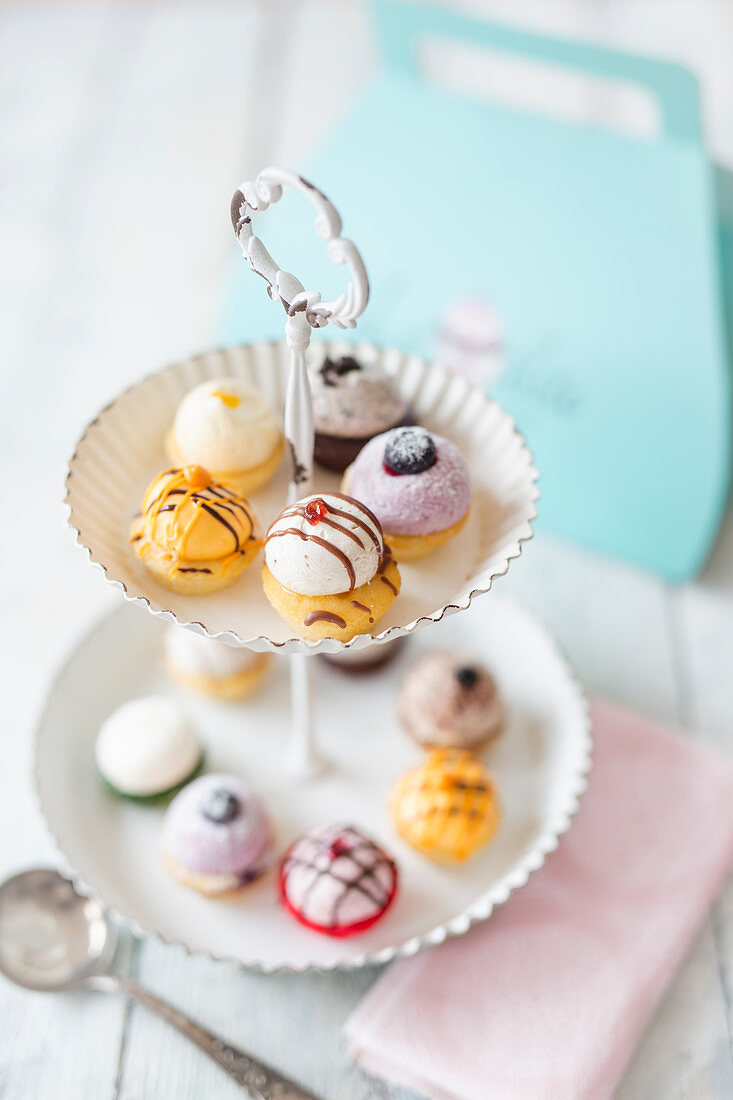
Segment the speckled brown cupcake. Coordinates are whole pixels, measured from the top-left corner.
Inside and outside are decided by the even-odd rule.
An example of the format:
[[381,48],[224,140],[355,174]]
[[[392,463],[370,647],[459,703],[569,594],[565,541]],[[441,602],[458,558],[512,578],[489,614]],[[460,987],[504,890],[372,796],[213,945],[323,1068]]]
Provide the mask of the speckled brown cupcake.
[[326,468],[341,472],[351,463],[362,448],[371,438],[393,427],[413,422],[407,403],[386,373],[375,363],[362,362],[350,355],[335,359],[327,358],[317,367],[311,368],[309,377],[313,400],[315,435],[314,455],[317,462]]
[[443,747],[476,750],[498,735],[503,725],[503,707],[495,681],[486,668],[479,663],[447,652],[434,652],[424,656],[411,667],[402,684],[398,699],[398,711],[400,719],[408,733],[424,748]]

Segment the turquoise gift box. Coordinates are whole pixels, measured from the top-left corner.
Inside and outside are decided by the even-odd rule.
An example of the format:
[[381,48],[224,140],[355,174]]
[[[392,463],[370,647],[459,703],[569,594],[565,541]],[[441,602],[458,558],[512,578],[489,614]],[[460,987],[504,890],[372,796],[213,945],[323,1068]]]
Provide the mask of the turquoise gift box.
[[[507,334],[508,364],[494,393],[526,436],[541,474],[540,522],[547,528],[680,581],[703,566],[726,502],[730,455],[730,391],[722,290],[733,250],[720,192],[730,181],[711,165],[703,143],[698,88],[692,74],[674,64],[538,35],[467,17],[433,5],[377,0],[372,6],[385,62],[354,110],[301,170],[337,203],[346,232],[361,248],[372,283],[372,298],[356,335],[430,355],[445,306],[465,297],[485,296],[499,312]],[[660,130],[651,139],[523,110],[436,85],[421,65],[425,43],[461,43],[486,52],[485,65],[507,55],[644,89],[657,103]],[[302,230],[302,209],[292,208],[262,229],[265,242],[280,262],[311,285],[332,293],[335,269]],[[240,259],[224,326],[227,341],[282,336],[282,318],[262,305],[262,289]]]

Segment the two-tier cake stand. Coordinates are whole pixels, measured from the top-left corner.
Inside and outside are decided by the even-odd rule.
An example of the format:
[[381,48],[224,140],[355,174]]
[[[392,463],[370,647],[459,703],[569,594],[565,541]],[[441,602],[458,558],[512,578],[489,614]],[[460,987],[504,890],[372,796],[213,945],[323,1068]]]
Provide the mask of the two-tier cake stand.
[[[536,869],[566,829],[583,790],[591,754],[586,701],[553,641],[528,613],[497,597],[454,621],[503,574],[530,535],[537,494],[532,458],[509,417],[478,389],[415,356],[366,344],[348,345],[349,352],[380,363],[401,389],[419,424],[457,441],[472,471],[473,500],[469,521],[457,539],[427,560],[402,566],[403,591],[374,632],[348,641],[299,639],[269,606],[255,567],[230,588],[211,595],[181,596],[160,588],[129,549],[128,524],[150,479],[165,466],[163,440],[180,399],[198,382],[230,374],[254,384],[282,414],[291,467],[253,497],[256,512],[267,525],[290,499],[336,487],[335,477],[313,470],[313,425],[306,366],[323,358],[325,349],[310,345],[311,331],[329,325],[352,329],[368,300],[367,274],[355,245],[341,236],[341,218],[320,190],[291,172],[270,168],[235,192],[231,218],[246,258],[286,317],[285,341],[226,348],[174,364],[134,385],[106,407],[85,431],[70,462],[66,500],[78,542],[129,601],[144,604],[154,619],[123,608],[93,632],[74,654],[52,690],[37,741],[37,782],[43,812],[80,887],[99,896],[135,928],[198,951],[264,969],[355,966],[413,952],[482,920]],[[151,690],[173,691],[158,669],[162,619],[235,646],[287,655],[260,696],[240,708],[186,699],[206,743],[210,766],[245,776],[269,802],[282,846],[310,827],[347,819],[367,829],[396,855],[402,874],[401,898],[387,918],[361,937],[331,941],[297,925],[277,907],[271,875],[250,886],[235,903],[211,903],[167,878],[159,857],[160,811],[110,799],[93,776],[92,747],[100,721],[123,699]],[[487,761],[499,784],[505,814],[497,840],[464,866],[436,866],[404,845],[391,830],[387,805],[388,789],[404,770],[419,763],[422,753],[399,732],[394,714],[395,688],[406,667],[402,657],[368,679],[353,680],[315,663],[315,655],[382,644],[416,633],[412,655],[431,647],[470,649],[494,671],[507,707],[507,728]],[[316,228],[333,260],[349,269],[345,293],[328,303],[277,266],[254,231],[254,224],[288,185],[302,192],[316,209]]]

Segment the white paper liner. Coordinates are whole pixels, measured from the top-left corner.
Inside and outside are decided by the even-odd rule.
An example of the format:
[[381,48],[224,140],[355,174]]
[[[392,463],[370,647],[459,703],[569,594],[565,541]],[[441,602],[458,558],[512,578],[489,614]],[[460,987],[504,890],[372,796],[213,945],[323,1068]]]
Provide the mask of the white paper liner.
[[[376,624],[372,634],[361,634],[347,643],[327,638],[316,642],[294,637],[291,628],[272,610],[262,591],[259,561],[231,586],[212,595],[182,596],[157,585],[128,543],[129,524],[151,479],[168,466],[162,443],[181,398],[198,383],[221,376],[235,376],[256,385],[281,416],[291,354],[283,341],[240,346],[207,353],[176,363],[136,383],[103,409],[85,430],[70,461],[66,487],[69,523],[90,559],[129,600],[141,602],[153,613],[230,644],[262,651],[332,653],[392,639],[468,607],[475,596],[487,592],[530,537],[538,493],[531,455],[509,416],[479,390],[437,366],[394,349],[378,349],[369,344],[319,343],[310,348],[309,357],[318,361],[326,353],[351,353],[380,362],[408,399],[418,422],[457,443],[469,464],[475,490],[469,520],[462,532],[439,552],[422,561],[401,566],[402,591],[386,616]],[[264,530],[286,504],[288,470],[285,462],[275,480],[250,498]],[[314,492],[337,488],[339,478],[315,468]]]

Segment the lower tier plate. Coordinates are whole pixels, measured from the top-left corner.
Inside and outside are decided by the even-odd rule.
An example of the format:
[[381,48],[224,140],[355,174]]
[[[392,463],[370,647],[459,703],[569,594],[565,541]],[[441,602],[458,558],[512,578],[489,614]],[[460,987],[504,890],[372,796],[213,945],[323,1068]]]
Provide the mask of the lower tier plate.
[[[350,676],[313,657],[319,746],[328,766],[322,775],[306,782],[294,779],[285,767],[290,729],[288,657],[273,657],[271,675],[256,698],[239,705],[212,702],[171,684],[160,667],[161,638],[166,624],[129,606],[122,607],[89,634],[72,655],[53,686],[36,737],[36,781],[42,812],[79,888],[99,898],[134,929],[186,947],[190,951],[265,970],[354,968],[408,954],[466,931],[474,921],[484,919],[538,868],[567,828],[585,787],[592,742],[586,701],[569,667],[544,628],[516,604],[493,595],[488,601],[411,638],[401,653],[382,669],[361,677]],[[341,821],[360,825],[395,856],[402,876],[399,897],[385,918],[366,933],[349,939],[331,939],[306,930],[279,908],[273,869],[231,901],[208,900],[176,883],[162,867],[160,840],[163,808],[123,802],[102,788],[93,769],[93,744],[101,721],[126,698],[161,691],[183,702],[205,743],[208,770],[241,774],[265,798],[274,819],[279,852],[308,827]],[[396,689],[409,664],[422,653],[444,647],[485,662],[498,680],[507,711],[506,730],[483,755],[499,786],[504,818],[494,843],[463,865],[436,865],[414,851],[393,832],[388,809],[388,793],[399,775],[422,762],[425,753],[402,732],[395,714]]]

